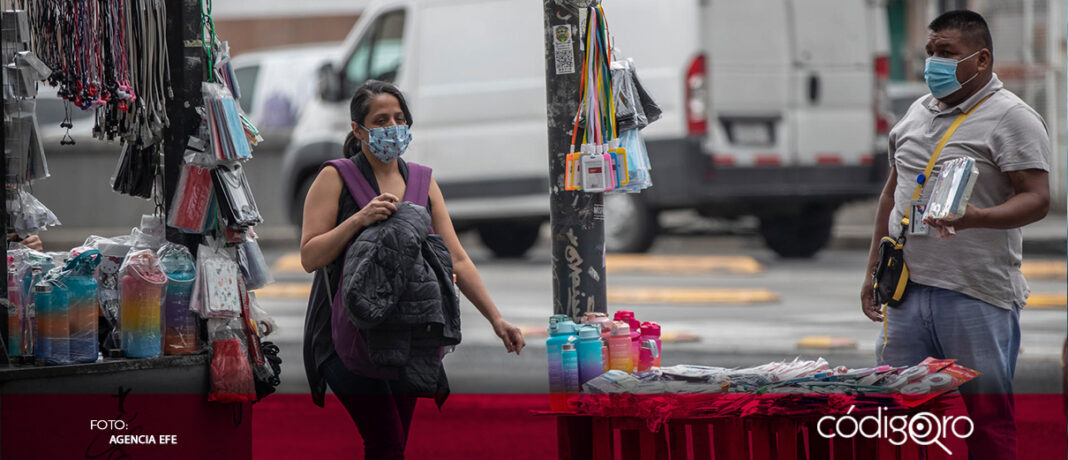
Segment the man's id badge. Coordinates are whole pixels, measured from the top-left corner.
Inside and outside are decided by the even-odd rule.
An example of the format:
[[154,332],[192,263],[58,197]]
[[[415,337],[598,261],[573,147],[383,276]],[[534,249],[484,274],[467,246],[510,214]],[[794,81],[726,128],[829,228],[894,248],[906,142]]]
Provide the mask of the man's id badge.
[[923,222],[927,204],[925,200],[922,199],[918,200],[913,200],[910,205],[910,213],[908,234],[912,235],[927,235],[929,231],[928,225]]

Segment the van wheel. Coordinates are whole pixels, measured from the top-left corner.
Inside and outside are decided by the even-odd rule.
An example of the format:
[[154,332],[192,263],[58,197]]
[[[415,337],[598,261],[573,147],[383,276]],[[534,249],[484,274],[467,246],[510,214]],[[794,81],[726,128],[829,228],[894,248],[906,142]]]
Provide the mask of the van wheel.
[[494,222],[478,224],[478,230],[481,241],[499,258],[517,258],[523,256],[537,241],[540,231],[541,223],[527,222],[523,223],[511,222]]
[[297,188],[292,202],[290,208],[290,218],[292,223],[299,229],[302,227],[303,215],[303,209],[306,197],[315,179],[314,174],[301,179],[299,187]]
[[640,253],[648,251],[653,244],[658,229],[657,214],[638,194],[607,194],[604,198],[605,232],[605,244],[607,252],[618,253]]
[[834,222],[834,217],[837,206],[830,204],[810,204],[803,207],[800,213],[767,215],[760,217],[760,232],[767,246],[783,258],[810,258],[827,245],[830,240]]

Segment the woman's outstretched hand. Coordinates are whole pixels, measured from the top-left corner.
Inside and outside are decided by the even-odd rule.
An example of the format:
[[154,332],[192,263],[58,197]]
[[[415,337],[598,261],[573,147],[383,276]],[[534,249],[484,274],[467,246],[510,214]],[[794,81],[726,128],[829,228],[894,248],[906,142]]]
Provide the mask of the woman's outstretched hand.
[[507,352],[515,352],[518,356],[521,350],[525,347],[525,342],[521,330],[517,327],[512,325],[502,318],[492,323],[494,331],[498,337],[500,337],[506,348]]

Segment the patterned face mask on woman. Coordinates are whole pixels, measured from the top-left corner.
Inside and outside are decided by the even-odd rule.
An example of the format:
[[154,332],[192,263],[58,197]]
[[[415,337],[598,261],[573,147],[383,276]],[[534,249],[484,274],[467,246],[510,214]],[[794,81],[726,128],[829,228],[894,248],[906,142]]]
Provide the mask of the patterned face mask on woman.
[[371,153],[382,162],[387,163],[394,161],[403,154],[412,140],[412,136],[407,125],[403,124],[369,129],[361,125],[359,126],[369,133],[368,143]]

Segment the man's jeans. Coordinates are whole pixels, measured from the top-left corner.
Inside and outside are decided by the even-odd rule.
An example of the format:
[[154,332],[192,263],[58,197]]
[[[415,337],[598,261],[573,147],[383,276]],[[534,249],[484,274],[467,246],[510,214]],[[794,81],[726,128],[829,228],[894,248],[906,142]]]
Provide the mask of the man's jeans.
[[1019,307],[1009,311],[957,292],[909,282],[904,301],[899,307],[887,307],[887,339],[885,343],[882,331],[876,343],[876,356],[879,363],[897,366],[913,366],[929,356],[940,359],[957,359],[957,363],[981,372],[981,376],[959,387],[976,430],[967,440],[971,458],[1016,459],[1016,430],[1012,389],[1016,361],[1020,346]]

